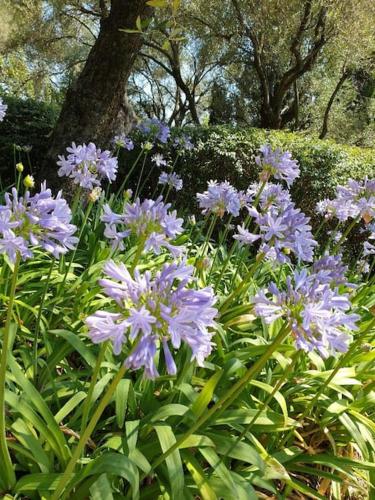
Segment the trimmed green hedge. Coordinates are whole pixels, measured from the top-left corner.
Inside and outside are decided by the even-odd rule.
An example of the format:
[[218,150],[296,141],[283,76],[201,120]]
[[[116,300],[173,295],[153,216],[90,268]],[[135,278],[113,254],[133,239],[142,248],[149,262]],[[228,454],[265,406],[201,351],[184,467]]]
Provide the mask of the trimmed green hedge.
[[58,115],[58,107],[52,106],[48,104],[30,99],[25,100],[11,97],[3,97],[4,101],[8,106],[7,112],[4,121],[0,123],[0,174],[3,187],[14,180],[14,160],[19,161],[23,161],[25,167],[28,167],[28,161],[27,154],[21,149],[25,146],[33,146],[29,154],[33,170],[36,171],[40,160],[46,152],[48,137],[51,132]]
[[[197,192],[206,189],[207,181],[212,179],[221,180],[227,179],[239,188],[244,189],[253,181],[257,179],[259,169],[255,163],[255,158],[261,145],[267,143],[290,151],[295,159],[299,161],[302,175],[295,183],[292,189],[295,201],[307,214],[312,215],[317,201],[333,195],[335,186],[351,178],[360,179],[366,176],[375,177],[375,149],[367,149],[352,147],[308,137],[302,134],[279,131],[269,131],[261,129],[235,129],[221,126],[194,128],[185,131],[191,136],[196,148],[178,159],[175,170],[184,178],[184,190],[177,195],[177,200],[181,206],[191,206]],[[164,153],[173,160],[175,152],[168,147],[164,147]]]

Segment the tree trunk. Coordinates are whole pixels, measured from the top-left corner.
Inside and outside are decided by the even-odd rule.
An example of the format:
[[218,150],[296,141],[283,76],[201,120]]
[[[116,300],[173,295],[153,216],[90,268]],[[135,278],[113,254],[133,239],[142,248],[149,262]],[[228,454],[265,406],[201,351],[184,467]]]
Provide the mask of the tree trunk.
[[59,117],[50,140],[49,150],[44,167],[41,172],[41,177],[46,178],[50,185],[55,187],[61,185],[57,173],[56,160],[58,154],[63,154],[67,146],[73,141],[79,143],[92,141],[101,146],[106,146],[117,132],[126,131],[135,119],[132,109],[127,100],[127,83],[136,57],[142,45],[142,35],[135,33],[127,33],[119,29],[134,29],[138,15],[142,19],[151,17],[153,9],[146,4],[146,0],[112,0],[109,15],[102,19],[98,38],[90,52],[84,67],[76,82],[69,88]]
[[350,72],[348,71],[344,71],[341,77],[337,83],[335,88],[331,95],[326,108],[324,115],[322,127],[319,137],[319,139],[324,139],[328,132],[328,125],[329,115],[335,99],[337,95],[345,81],[349,78],[350,74]]

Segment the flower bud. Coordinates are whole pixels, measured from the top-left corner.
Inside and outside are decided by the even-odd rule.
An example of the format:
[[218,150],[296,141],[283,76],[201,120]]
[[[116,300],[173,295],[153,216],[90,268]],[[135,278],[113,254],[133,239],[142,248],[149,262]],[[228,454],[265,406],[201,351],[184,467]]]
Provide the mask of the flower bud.
[[23,183],[25,187],[29,189],[29,188],[33,188],[35,186],[35,182],[33,176],[29,175],[27,175],[24,180]]
[[133,195],[133,191],[130,189],[128,189],[123,192],[123,197],[125,201],[127,201],[131,199]]
[[97,201],[100,197],[101,196],[102,188],[98,187],[96,187],[89,193],[88,197],[89,201],[93,203]]
[[16,170],[21,173],[23,172],[24,168],[23,164],[22,163],[22,162],[18,163],[16,165]]
[[147,142],[143,144],[143,149],[146,151],[151,151],[153,147],[153,144],[151,142]]

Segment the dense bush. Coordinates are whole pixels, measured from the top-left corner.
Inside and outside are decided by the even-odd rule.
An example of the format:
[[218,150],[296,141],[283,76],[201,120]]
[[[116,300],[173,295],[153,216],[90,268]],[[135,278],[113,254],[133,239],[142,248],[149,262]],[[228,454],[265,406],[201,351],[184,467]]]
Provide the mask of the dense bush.
[[[181,155],[177,160],[175,170],[184,178],[184,190],[178,194],[177,201],[179,205],[194,210],[196,192],[204,190],[210,179],[222,180],[227,179],[237,187],[242,189],[247,188],[250,182],[256,180],[258,170],[255,164],[255,158],[261,145],[267,143],[285,150],[289,150],[300,163],[301,175],[293,187],[292,192],[298,206],[302,206],[307,214],[312,215],[317,201],[333,195],[334,187],[350,178],[359,179],[366,176],[372,177],[375,173],[375,150],[355,147],[350,147],[332,142],[320,140],[295,133],[248,128],[238,129],[221,126],[184,129],[191,137],[196,148]],[[171,142],[163,148],[163,153],[174,161],[176,154]],[[133,155],[139,153],[134,150]],[[151,162],[146,169],[150,168]]]
[[14,180],[14,160],[19,161],[21,160],[25,162],[25,166],[29,164],[26,152],[22,149],[26,146],[32,146],[29,156],[31,164],[36,170],[40,161],[46,152],[47,140],[57,117],[58,108],[47,104],[30,99],[24,100],[11,97],[8,97],[3,100],[8,106],[7,112],[4,121],[0,122],[0,176],[4,185]]

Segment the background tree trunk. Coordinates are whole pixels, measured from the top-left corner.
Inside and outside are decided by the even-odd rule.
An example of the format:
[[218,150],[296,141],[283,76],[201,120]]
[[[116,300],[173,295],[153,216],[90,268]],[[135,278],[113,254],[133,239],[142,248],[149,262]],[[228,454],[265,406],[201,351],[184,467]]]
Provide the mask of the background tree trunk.
[[63,154],[67,146],[73,141],[79,143],[92,141],[101,146],[108,145],[115,133],[128,130],[135,117],[133,111],[127,100],[127,95],[126,91],[128,79],[136,57],[142,45],[142,35],[135,33],[126,33],[120,29],[134,29],[139,15],[142,20],[151,17],[153,9],[146,4],[146,0],[112,0],[110,11],[101,21],[100,31],[96,41],[90,52],[84,67],[76,82],[69,88],[59,117],[51,137],[48,154],[40,173],[41,178],[46,178],[49,184],[55,187],[62,185],[57,175],[56,159],[58,154]]
[[350,71],[344,70],[341,77],[337,83],[331,95],[326,107],[324,115],[323,120],[322,128],[319,136],[319,140],[325,138],[328,132],[328,124],[330,112],[337,95],[343,85],[350,75]]

